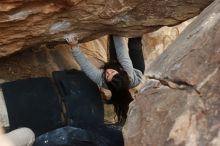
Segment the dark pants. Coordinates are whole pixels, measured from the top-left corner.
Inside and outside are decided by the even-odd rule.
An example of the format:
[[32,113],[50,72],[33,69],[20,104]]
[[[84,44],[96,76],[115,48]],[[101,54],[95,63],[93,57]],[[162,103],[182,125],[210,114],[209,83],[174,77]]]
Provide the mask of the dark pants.
[[[140,70],[144,75],[145,67],[144,58],[142,48],[141,37],[138,37],[134,38],[129,38],[128,42],[129,54],[131,60],[134,68]],[[111,34],[109,37],[109,47],[110,61],[117,61],[117,57],[116,53],[115,48],[113,37]]]

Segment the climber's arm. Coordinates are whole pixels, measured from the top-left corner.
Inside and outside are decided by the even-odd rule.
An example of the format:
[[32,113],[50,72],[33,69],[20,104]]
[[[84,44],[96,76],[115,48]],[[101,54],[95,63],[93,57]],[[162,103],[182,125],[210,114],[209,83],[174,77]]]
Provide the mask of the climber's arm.
[[66,39],[69,44],[71,47],[71,51],[73,56],[77,62],[80,66],[82,71],[85,72],[86,75],[92,80],[100,86],[103,87],[105,87],[105,85],[103,81],[102,74],[103,76],[103,69],[99,69],[90,62],[81,51],[78,45],[78,41],[75,37],[70,35]]
[[130,59],[128,51],[128,47],[125,40],[121,37],[117,36],[113,36],[115,46],[117,57],[117,58],[119,62],[122,66],[124,70],[125,70],[132,81],[133,81],[134,77],[134,71],[131,59]]

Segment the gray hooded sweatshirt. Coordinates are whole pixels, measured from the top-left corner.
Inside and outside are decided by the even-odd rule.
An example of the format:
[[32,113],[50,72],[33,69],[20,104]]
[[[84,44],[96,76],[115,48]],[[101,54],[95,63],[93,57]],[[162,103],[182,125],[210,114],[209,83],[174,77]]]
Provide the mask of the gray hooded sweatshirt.
[[[141,71],[137,69],[134,69],[130,58],[129,56],[127,43],[126,42],[123,38],[118,36],[115,36],[113,37],[116,50],[117,58],[119,62],[127,73],[129,77],[130,81],[130,83],[129,87],[132,88],[136,86],[142,81],[143,81],[143,75]],[[98,68],[92,64],[91,63],[84,55],[80,50],[78,46],[77,48],[72,48],[71,50],[74,57],[77,62],[80,66],[82,71],[84,71],[87,76],[97,84],[98,84],[98,86],[108,89],[107,84],[106,86],[105,80],[103,74],[104,70]]]

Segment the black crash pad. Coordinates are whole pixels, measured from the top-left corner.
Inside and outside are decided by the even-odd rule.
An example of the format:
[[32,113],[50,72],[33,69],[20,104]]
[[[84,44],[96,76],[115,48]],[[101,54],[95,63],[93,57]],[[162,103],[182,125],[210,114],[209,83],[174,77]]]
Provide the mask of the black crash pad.
[[35,133],[37,135],[47,132],[56,128],[60,127],[61,121],[59,99],[55,90],[52,83],[49,78],[31,78],[29,79],[19,80],[2,84],[2,89],[6,104],[9,116],[10,128],[11,130],[15,129],[19,127],[28,127],[32,129]]
[[64,71],[57,71],[52,73],[54,81],[58,88],[61,94],[64,98],[64,102],[66,107],[67,112],[66,112],[68,120],[68,125],[74,126],[77,127],[83,127],[83,125],[93,124],[98,125],[103,125],[104,123],[104,110],[103,103],[102,101],[100,92],[97,85],[91,80],[81,71],[76,70],[72,69],[74,70]]
[[98,146],[95,144],[103,143],[102,140],[102,138],[92,133],[87,131],[80,128],[77,128],[68,126],[66,127],[60,128],[46,133],[36,138],[34,145],[35,146]]
[[93,129],[94,130],[85,130],[85,129],[68,126],[61,128],[49,132],[37,137],[33,146],[122,146],[124,145],[121,131],[109,128],[105,126],[101,126]]

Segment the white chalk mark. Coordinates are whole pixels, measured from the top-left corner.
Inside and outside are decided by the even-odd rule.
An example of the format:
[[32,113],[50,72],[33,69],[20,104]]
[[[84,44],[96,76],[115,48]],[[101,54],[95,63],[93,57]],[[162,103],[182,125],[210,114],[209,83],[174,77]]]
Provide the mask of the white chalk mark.
[[53,24],[49,29],[49,30],[51,34],[58,33],[58,32],[66,30],[70,28],[71,24],[69,21],[63,20],[65,21],[60,21]]
[[32,12],[31,10],[24,10],[26,11],[21,11],[14,14],[7,16],[9,17],[9,21],[19,20],[23,20],[27,18]]

